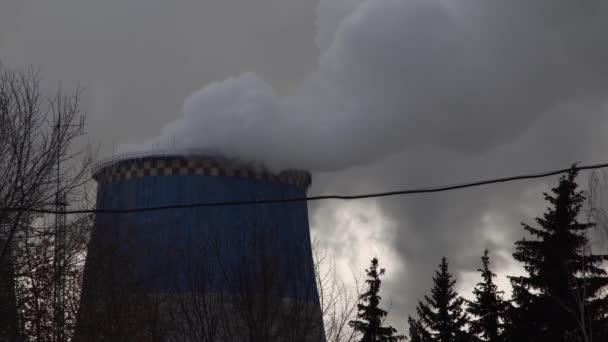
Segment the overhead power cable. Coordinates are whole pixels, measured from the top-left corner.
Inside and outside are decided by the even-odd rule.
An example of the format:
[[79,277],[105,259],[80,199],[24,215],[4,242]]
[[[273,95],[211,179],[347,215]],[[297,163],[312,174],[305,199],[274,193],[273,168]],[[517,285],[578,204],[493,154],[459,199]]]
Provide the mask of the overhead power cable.
[[[391,191],[353,195],[326,195],[306,197],[237,201],[208,202],[184,204],[180,204],[149,207],[118,209],[91,209],[64,211],[65,214],[86,214],[90,213],[101,214],[115,214],[157,211],[173,209],[184,209],[204,207],[214,207],[247,205],[304,202],[335,199],[336,200],[351,200],[406,195],[432,193],[449,191],[467,188],[477,187],[490,184],[511,182],[521,180],[542,178],[566,173],[573,169],[578,171],[599,169],[608,167],[608,163],[602,163],[582,166],[575,166],[563,169],[551,171],[485,180],[458,184]],[[12,208],[0,208],[0,212],[12,211],[13,212],[28,212],[46,214],[56,214],[54,210],[24,208],[22,207],[14,207]]]

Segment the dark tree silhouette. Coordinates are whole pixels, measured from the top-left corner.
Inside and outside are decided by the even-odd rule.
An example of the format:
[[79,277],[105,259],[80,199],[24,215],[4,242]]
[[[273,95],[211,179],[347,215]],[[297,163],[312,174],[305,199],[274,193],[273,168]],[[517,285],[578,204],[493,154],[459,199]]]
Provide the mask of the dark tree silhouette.
[[[67,215],[62,218],[31,212],[36,209],[50,209],[52,205],[60,202],[80,203],[86,196],[85,185],[88,181],[92,155],[84,148],[78,148],[74,144],[81,133],[82,114],[79,103],[80,89],[68,94],[60,89],[51,92],[43,86],[38,72],[32,68],[21,69],[4,66],[0,63],[0,206],[4,208],[21,208],[22,210],[5,210],[0,213],[0,340],[14,340],[16,335],[22,341],[60,341],[69,339],[75,318],[74,301],[79,295],[80,258],[86,246],[86,228],[91,215]],[[56,222],[63,222],[62,229],[58,229]]]
[[490,263],[489,252],[486,248],[482,257],[482,268],[477,270],[481,273],[483,281],[478,283],[473,291],[475,297],[474,301],[468,303],[467,312],[473,316],[478,318],[471,321],[469,328],[470,333],[483,341],[487,341],[498,342],[503,340],[504,316],[507,308],[507,304],[502,297],[503,292],[498,290],[492,279],[497,276],[490,269]]
[[593,255],[589,247],[587,234],[594,224],[590,223],[580,223],[577,218],[585,198],[575,181],[578,172],[573,168],[566,176],[562,176],[557,187],[552,189],[552,194],[543,194],[550,205],[542,218],[536,218],[538,229],[524,223],[523,228],[537,239],[531,240],[524,239],[516,242],[516,251],[513,255],[516,260],[522,263],[528,275],[517,277],[510,277],[513,289],[513,298],[516,305],[511,314],[510,339],[532,341],[584,341],[595,340],[592,326],[600,324],[600,308],[606,306],[606,298],[597,298],[598,292],[608,284],[608,278],[605,270],[601,268],[601,263],[608,259],[608,255]]
[[[5,260],[0,259],[0,341],[9,341],[16,340],[18,335],[17,310],[15,294],[14,273],[14,267],[12,261],[8,258],[3,259]],[[0,244],[3,244],[3,238],[0,234]]]
[[420,337],[429,336],[429,341],[436,342],[449,342],[470,341],[469,335],[464,329],[468,322],[468,317],[462,308],[465,301],[454,289],[456,281],[448,271],[448,262],[444,256],[435,277],[433,277],[434,285],[431,291],[431,297],[425,295],[425,303],[419,302],[417,309],[420,324],[416,328],[421,331]]
[[432,340],[429,333],[424,329],[419,321],[415,319],[408,315],[409,335],[409,342],[427,342]]
[[358,304],[358,309],[357,320],[350,321],[349,324],[354,330],[362,333],[363,337],[361,342],[374,342],[378,341],[387,342],[396,342],[404,339],[404,335],[397,335],[397,330],[391,326],[382,326],[387,315],[387,311],[380,308],[379,305],[381,298],[379,294],[381,283],[380,277],[385,273],[385,269],[378,269],[378,259],[373,257],[370,268],[366,270],[367,276],[366,282],[370,288],[359,297],[363,303]]

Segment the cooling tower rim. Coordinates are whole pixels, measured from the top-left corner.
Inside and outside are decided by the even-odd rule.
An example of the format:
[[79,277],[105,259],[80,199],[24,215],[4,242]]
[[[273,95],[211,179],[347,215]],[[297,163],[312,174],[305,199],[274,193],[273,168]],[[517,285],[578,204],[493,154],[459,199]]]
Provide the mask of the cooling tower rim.
[[[171,165],[166,165],[166,171],[157,175],[174,175],[185,174],[184,169],[192,170],[192,174],[212,176],[238,176],[247,178],[262,179],[291,184],[307,189],[311,183],[311,176],[309,172],[304,170],[289,169],[274,173],[258,163],[247,162],[234,158],[228,158],[220,154],[200,149],[181,149],[179,150],[158,150],[126,153],[116,154],[96,161],[92,166],[92,178],[101,183],[106,183],[126,179],[137,178],[137,175],[142,176],[141,167],[155,161],[171,161],[176,162],[177,169]],[[195,162],[198,167],[187,167],[195,165],[185,165],[180,169],[179,163]]]

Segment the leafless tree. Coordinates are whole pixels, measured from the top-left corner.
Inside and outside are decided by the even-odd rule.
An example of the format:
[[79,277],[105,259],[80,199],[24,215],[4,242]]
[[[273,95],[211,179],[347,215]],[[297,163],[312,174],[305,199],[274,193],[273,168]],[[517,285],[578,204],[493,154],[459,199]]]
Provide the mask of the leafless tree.
[[[238,237],[218,238],[172,250],[164,260],[180,269],[168,269],[175,279],[173,287],[165,292],[161,320],[167,341],[214,341],[231,342],[254,341],[301,342],[316,341],[343,342],[354,341],[358,335],[348,326],[348,322],[355,315],[359,292],[359,283],[356,278],[353,285],[346,284],[337,275],[334,264],[329,262],[328,253],[315,244],[312,251],[314,260],[309,271],[302,264],[306,257],[310,260],[310,249],[306,250],[306,244],[289,249],[290,253],[283,253],[276,250],[278,240],[272,229],[250,228],[249,233]],[[226,257],[225,251],[233,251],[239,248],[240,259],[229,261]]]
[[[164,263],[155,264],[152,269],[144,269],[137,256],[150,251],[129,236],[130,214],[117,214],[113,215],[97,215],[96,222],[102,229],[93,230],[87,253],[87,267],[83,276],[83,289],[78,310],[77,325],[73,341],[168,341],[170,336],[166,317],[172,314],[168,311],[172,309],[170,294],[155,289],[156,283],[169,271]],[[147,229],[155,230],[154,225]]]
[[[608,302],[608,286],[601,290],[589,301],[590,284],[589,279],[597,276],[597,272],[592,272],[585,267],[568,280],[572,295],[570,303],[559,302],[563,309],[570,313],[577,326],[577,332],[571,338],[576,341],[583,342],[604,341],[608,335],[608,325],[598,326],[597,323],[602,321],[598,314],[608,321],[608,312],[605,307]],[[589,179],[585,206],[585,222],[595,225],[592,231],[585,231],[583,236],[588,242],[581,254],[580,265],[588,265],[585,259],[594,254],[597,255],[608,254],[608,218],[606,210],[606,203],[608,192],[608,178],[605,172],[593,172]],[[598,266],[608,272],[605,261],[603,265]],[[601,298],[605,299],[602,304]],[[597,267],[590,265],[586,267]],[[601,306],[604,306],[603,313]]]
[[348,322],[355,319],[357,312],[357,307],[362,289],[360,278],[351,270],[352,278],[350,283],[346,282],[338,275],[334,258],[328,252],[327,247],[321,245],[318,240],[313,242],[313,255],[317,286],[319,293],[319,301],[322,312],[324,324],[325,334],[327,342],[349,342],[356,341],[361,335],[349,326]]
[[[319,308],[312,257],[309,242],[305,241],[296,242],[279,233],[278,228],[270,226],[258,227],[245,227],[245,233],[238,237],[220,240],[212,249],[216,256],[213,260],[217,262],[225,289],[230,298],[226,302],[228,315],[233,318],[230,341],[270,341],[291,342],[320,341],[324,339],[321,313]],[[228,250],[239,250],[238,259],[233,262],[224,257],[226,240],[231,242]]]
[[[585,209],[586,221],[593,224],[595,229],[589,234],[585,236],[589,242],[582,256],[584,258],[588,255],[594,254],[608,256],[608,174],[604,171],[594,171],[589,178]],[[586,292],[589,286],[588,282],[588,270],[584,269],[581,275],[584,283],[572,287],[577,290],[573,294],[577,308],[577,322],[580,329],[580,337],[578,337],[581,342],[589,342],[608,339],[608,286],[606,286],[596,294],[594,302],[590,303],[584,299],[588,297]],[[606,258],[602,264],[598,266],[604,270],[605,274],[608,273],[608,263]]]
[[[56,226],[52,215],[37,214],[33,210],[54,209],[57,202],[69,199],[80,204],[83,186],[89,179],[88,167],[93,159],[88,149],[74,149],[75,138],[81,133],[80,125],[79,90],[67,96],[60,89],[50,96],[43,95],[39,73],[33,69],[11,69],[0,64],[0,208],[0,264],[6,272],[0,271],[0,282],[10,289],[0,296],[14,297],[14,310],[10,313],[0,314],[0,326],[9,327],[14,340],[17,327],[23,340],[53,341],[60,335],[62,340],[66,340],[65,330],[72,326],[74,302],[71,295],[79,292],[78,272],[81,255],[86,245],[86,232],[90,216],[67,216],[63,225],[65,241],[60,264],[56,257]],[[60,278],[62,282],[61,315],[61,335],[57,330],[58,304],[57,285]]]
[[211,263],[215,263],[212,241],[205,241],[194,248],[190,248],[174,251],[170,257],[173,264],[183,265],[174,278],[174,292],[169,296],[165,310],[165,323],[168,327],[168,341],[183,342],[203,342],[226,341],[231,340],[234,327],[231,321],[229,302],[232,296],[213,288],[222,282],[221,274],[213,270]]
[[593,237],[594,243],[593,248],[600,252],[608,251],[608,173],[605,171],[594,171],[589,178],[588,189],[586,195],[587,199],[586,208],[587,221],[595,223],[596,228],[594,232],[597,234]]

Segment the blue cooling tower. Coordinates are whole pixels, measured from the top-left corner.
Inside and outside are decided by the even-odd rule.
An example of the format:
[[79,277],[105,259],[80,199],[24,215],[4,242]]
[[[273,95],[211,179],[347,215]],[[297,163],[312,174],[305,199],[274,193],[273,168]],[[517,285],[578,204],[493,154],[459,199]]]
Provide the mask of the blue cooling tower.
[[[312,258],[306,201],[246,205],[191,206],[191,204],[254,201],[305,197],[311,178],[307,172],[287,171],[275,174],[227,159],[196,154],[156,154],[118,157],[102,163],[94,171],[94,178],[98,183],[97,210],[173,207],[147,211],[97,213],[86,263],[77,334],[80,340],[109,340],[118,335],[133,334],[138,340],[150,334],[178,335],[188,328],[183,324],[199,324],[198,330],[210,330],[209,322],[232,321],[228,326],[230,337],[222,337],[220,331],[214,340],[239,341],[257,334],[248,322],[264,320],[271,322],[261,340],[288,335],[308,335],[307,341],[322,341],[321,317]],[[215,310],[201,310],[207,315],[219,315],[203,321],[208,323],[193,323],[186,318],[198,310],[195,298],[206,298],[202,305],[209,308],[212,302]],[[176,308],[180,309],[171,315],[165,313]]]

